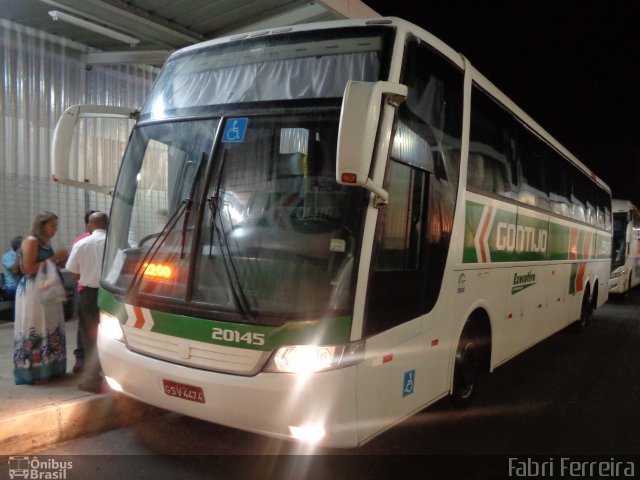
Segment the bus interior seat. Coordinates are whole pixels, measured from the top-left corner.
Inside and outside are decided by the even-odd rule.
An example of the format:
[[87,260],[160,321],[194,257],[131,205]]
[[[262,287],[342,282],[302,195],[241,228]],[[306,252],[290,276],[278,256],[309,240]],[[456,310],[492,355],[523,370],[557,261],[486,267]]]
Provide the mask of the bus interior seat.
[[303,175],[304,170],[305,156],[301,153],[298,152],[290,154],[279,154],[276,169],[276,178],[286,178],[299,177]]
[[525,182],[523,182],[520,186],[517,196],[517,200],[523,203],[539,208],[546,210],[550,209],[549,208],[549,202],[547,194],[533,187]]
[[550,203],[550,209],[552,213],[566,217],[570,217],[571,209],[567,201],[554,201],[556,200],[548,202]]
[[572,193],[571,198],[571,218],[580,221],[585,222],[586,218],[585,207]]
[[506,176],[506,172],[504,171],[503,164],[501,161],[495,158],[489,157],[486,161],[486,167],[490,167],[488,169],[490,173],[489,177],[491,181],[491,191],[496,193],[503,194],[506,190],[506,182],[505,180]]
[[587,201],[586,212],[586,223],[588,223],[592,225],[596,225],[596,212],[595,208],[591,203]]
[[567,217],[571,217],[571,210],[570,203],[569,199],[565,196],[561,194],[550,191],[548,195],[549,199],[549,208],[552,213],[563,216]]
[[481,188],[483,187],[484,179],[484,161],[482,156],[476,153],[472,153],[470,152],[468,156],[468,171],[467,176],[469,185],[474,187]]

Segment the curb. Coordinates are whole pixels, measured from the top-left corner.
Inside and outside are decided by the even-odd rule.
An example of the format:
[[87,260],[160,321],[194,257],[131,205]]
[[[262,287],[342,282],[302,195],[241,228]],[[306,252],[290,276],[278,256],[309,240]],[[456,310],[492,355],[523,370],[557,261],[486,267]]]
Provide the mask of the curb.
[[0,418],[0,462],[5,456],[31,454],[76,438],[126,426],[166,413],[166,411],[140,402],[120,394],[113,392],[57,403],[20,412],[10,417]]

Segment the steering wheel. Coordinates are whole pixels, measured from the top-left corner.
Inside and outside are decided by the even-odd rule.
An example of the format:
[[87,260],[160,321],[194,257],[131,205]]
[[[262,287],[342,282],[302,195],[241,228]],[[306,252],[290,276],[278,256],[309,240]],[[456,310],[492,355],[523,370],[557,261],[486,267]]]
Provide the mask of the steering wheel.
[[138,243],[138,247],[142,247],[147,241],[151,239],[156,238],[159,236],[160,236],[161,232],[157,232],[152,234],[144,236]]

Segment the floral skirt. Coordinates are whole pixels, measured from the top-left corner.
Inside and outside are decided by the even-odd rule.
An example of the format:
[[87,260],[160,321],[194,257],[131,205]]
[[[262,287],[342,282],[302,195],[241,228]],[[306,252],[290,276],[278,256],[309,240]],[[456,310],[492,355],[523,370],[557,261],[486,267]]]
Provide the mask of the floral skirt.
[[44,305],[39,303],[34,278],[23,278],[19,285],[16,293],[14,335],[15,344],[14,355],[14,378],[16,384],[32,384],[37,382],[46,381],[52,378],[65,375],[66,371],[66,343],[63,307],[61,303],[57,303]]

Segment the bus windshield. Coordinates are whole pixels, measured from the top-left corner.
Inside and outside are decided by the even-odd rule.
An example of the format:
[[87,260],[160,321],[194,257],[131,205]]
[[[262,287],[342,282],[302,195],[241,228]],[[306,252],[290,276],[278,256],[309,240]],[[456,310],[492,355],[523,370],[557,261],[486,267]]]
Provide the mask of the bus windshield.
[[243,39],[195,50],[188,50],[170,59],[164,67],[140,115],[141,121],[191,114],[193,108],[263,101],[294,100],[342,97],[347,80],[374,81],[386,78],[388,68],[386,40],[393,30],[389,28],[359,28],[308,32]]
[[[366,197],[363,189],[339,186],[335,180],[335,159],[339,110],[332,109],[323,112],[258,115],[249,117],[153,124],[139,127],[134,131],[115,192],[102,285],[115,292],[152,297],[154,303],[169,301],[175,306],[176,302],[213,312],[232,312],[250,323],[260,323],[260,318],[281,315],[304,318],[310,315],[348,315],[353,293],[355,256]],[[218,129],[224,129],[217,144],[215,139]]]
[[613,218],[613,247],[611,251],[612,259],[611,269],[613,270],[624,264],[626,251],[626,238],[628,219],[628,212],[623,212],[621,213],[614,213]]

